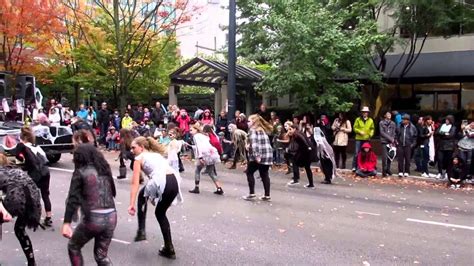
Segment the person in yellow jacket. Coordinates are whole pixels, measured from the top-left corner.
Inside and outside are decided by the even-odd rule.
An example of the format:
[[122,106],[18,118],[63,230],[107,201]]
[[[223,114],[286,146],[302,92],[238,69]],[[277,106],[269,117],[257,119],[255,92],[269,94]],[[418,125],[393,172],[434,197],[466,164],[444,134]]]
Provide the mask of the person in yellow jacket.
[[130,117],[128,112],[125,112],[124,117],[122,119],[121,123],[121,127],[126,129],[130,129],[132,128],[132,124],[133,120],[132,117]]
[[369,117],[370,110],[368,106],[364,106],[361,111],[361,116],[356,119],[354,123],[353,129],[355,134],[355,150],[353,159],[352,170],[354,173],[357,169],[357,161],[356,159],[363,143],[370,141],[369,140],[373,137],[375,128],[373,119]]

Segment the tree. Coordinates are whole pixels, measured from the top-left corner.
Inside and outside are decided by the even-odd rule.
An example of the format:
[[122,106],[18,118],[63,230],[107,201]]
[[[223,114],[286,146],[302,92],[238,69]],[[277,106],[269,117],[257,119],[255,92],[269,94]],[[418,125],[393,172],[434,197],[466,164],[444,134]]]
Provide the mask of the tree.
[[[357,27],[358,18],[378,22],[383,15],[388,15],[392,21],[391,26],[386,28],[378,27],[376,32],[381,36],[375,44],[366,52],[371,63],[379,72],[389,74],[384,78],[392,78],[396,68],[400,69],[397,79],[397,88],[401,81],[409,72],[419,57],[429,36],[435,35],[448,37],[462,33],[463,26],[473,26],[474,15],[473,10],[465,7],[460,1],[452,0],[343,0],[337,0],[335,12],[342,8],[349,11],[349,20],[353,27]],[[376,110],[375,103],[385,84],[373,84],[368,91],[367,99],[370,106],[376,111],[375,115],[385,111],[383,107]],[[391,69],[387,69],[387,54],[393,51],[398,47],[402,52],[398,62]],[[385,103],[386,107],[391,105]]]
[[187,8],[188,0],[166,1],[151,1],[129,0],[125,2],[117,0],[93,0],[94,8],[86,10],[80,8],[82,4],[76,0],[64,0],[78,22],[79,30],[85,41],[85,45],[82,49],[87,50],[86,54],[93,57],[96,65],[106,72],[105,76],[112,82],[112,95],[119,101],[119,106],[123,109],[130,100],[131,90],[138,79],[152,68],[161,68],[160,64],[165,61],[162,57],[169,45],[174,46],[176,27],[190,18]]
[[62,10],[57,0],[0,0],[0,36],[1,40],[0,55],[3,55],[3,64],[2,66],[3,70],[12,72],[14,75],[23,72],[30,73],[36,75],[43,72],[52,65],[48,58],[50,53],[50,42],[52,34],[64,30],[59,18],[62,14]]
[[239,31],[242,36],[239,46],[239,54],[249,58],[260,64],[266,64],[268,69],[264,74],[263,81],[258,87],[266,92],[274,94],[295,94],[299,100],[297,107],[302,111],[325,110],[329,113],[349,110],[359,95],[358,80],[362,76],[375,82],[379,79],[374,68],[369,62],[366,52],[382,37],[376,33],[376,23],[359,16],[358,27],[354,28],[346,27],[349,11],[344,9],[337,12],[331,12],[337,7],[331,4],[322,4],[317,1],[307,1],[303,4],[297,0],[279,1],[247,0],[239,2],[239,8],[241,13]]

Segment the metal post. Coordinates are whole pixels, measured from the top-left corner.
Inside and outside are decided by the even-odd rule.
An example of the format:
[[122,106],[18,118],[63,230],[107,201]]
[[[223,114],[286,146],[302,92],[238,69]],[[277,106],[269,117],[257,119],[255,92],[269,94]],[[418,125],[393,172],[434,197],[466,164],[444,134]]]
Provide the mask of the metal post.
[[[236,12],[236,0],[229,0],[229,19],[228,56],[228,81],[227,79],[228,87],[228,117],[229,121],[232,119],[236,109],[236,78],[235,74],[236,70]],[[217,109],[216,113],[220,111]]]

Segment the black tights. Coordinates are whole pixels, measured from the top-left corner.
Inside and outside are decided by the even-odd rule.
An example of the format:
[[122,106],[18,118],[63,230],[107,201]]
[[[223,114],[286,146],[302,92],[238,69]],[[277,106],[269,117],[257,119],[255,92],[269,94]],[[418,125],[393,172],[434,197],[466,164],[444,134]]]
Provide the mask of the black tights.
[[18,217],[16,223],[15,221],[14,231],[16,236],[19,241],[25,255],[27,259],[28,265],[28,266],[32,266],[35,265],[34,252],[32,244],[30,239],[25,229],[26,228],[26,224],[24,220],[20,217]]
[[254,161],[250,161],[247,165],[246,173],[249,187],[249,194],[255,194],[255,181],[254,174],[258,169],[260,176],[260,177],[263,183],[265,196],[270,196],[270,190],[269,165],[266,165],[260,164]]
[[346,152],[347,146],[333,146],[335,155],[335,159],[336,167],[338,168],[345,169],[346,167],[347,154]]
[[52,206],[51,208],[51,203],[49,195],[50,195],[50,189],[49,191],[50,185],[50,174],[47,175],[42,177],[40,181],[39,181],[37,185],[40,190],[42,199],[44,204],[45,211],[47,212],[51,212]]
[[[179,191],[177,180],[175,176],[171,174],[166,176],[166,185],[162,196],[156,207],[155,212],[156,219],[157,219],[160,226],[164,241],[166,247],[172,247],[172,240],[170,226],[166,213],[168,209],[176,197]],[[144,197],[144,188],[142,188],[139,193],[138,198],[138,211],[137,213],[139,226],[139,230],[145,231],[145,224],[147,207],[147,198]]]

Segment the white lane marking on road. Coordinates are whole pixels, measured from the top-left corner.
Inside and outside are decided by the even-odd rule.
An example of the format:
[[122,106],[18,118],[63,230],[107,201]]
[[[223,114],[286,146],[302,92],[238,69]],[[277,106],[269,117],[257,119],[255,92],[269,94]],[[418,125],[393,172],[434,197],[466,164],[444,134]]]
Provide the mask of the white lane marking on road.
[[128,245],[132,243],[125,241],[113,238],[112,237],[112,241]]
[[380,216],[380,214],[367,212],[359,211],[355,211],[356,213],[361,215],[364,214],[375,216]]
[[74,170],[59,168],[53,167],[49,167],[50,170],[62,171],[65,172],[73,173],[74,171]]
[[425,224],[438,225],[448,227],[458,228],[462,229],[473,230],[474,232],[474,227],[462,225],[451,224],[438,222],[422,220],[407,218],[406,221],[413,222],[423,223]]

